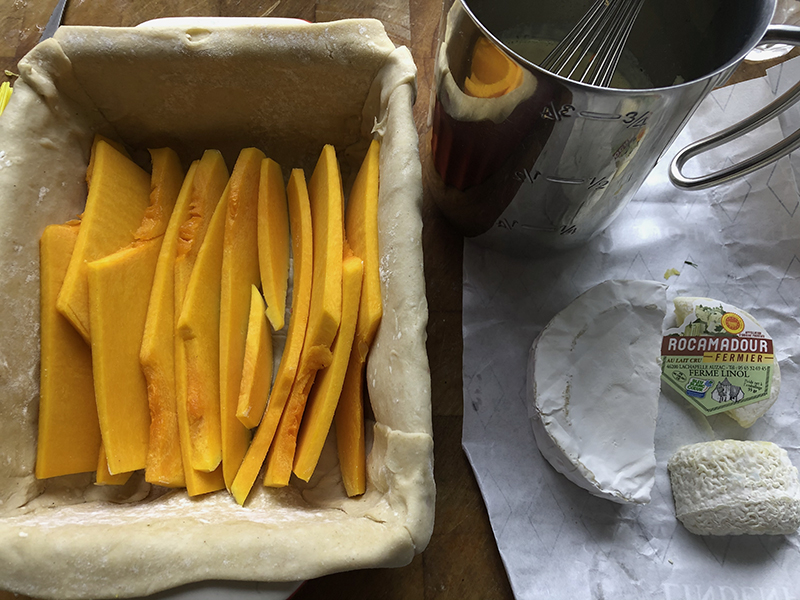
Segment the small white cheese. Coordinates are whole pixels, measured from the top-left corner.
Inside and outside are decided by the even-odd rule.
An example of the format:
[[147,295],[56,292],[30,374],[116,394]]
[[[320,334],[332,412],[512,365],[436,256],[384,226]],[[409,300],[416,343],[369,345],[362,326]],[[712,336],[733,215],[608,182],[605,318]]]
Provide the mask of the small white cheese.
[[[749,428],[762,416],[767,412],[777,399],[780,391],[781,375],[777,357],[774,357],[772,376],[770,387],[770,396],[760,401],[729,410],[723,413],[734,419],[742,428]],[[708,304],[719,304],[719,301],[709,298],[687,297],[677,297],[673,300],[676,322],[681,325],[694,310],[695,302],[704,302]],[[736,310],[753,321],[765,336],[769,335],[752,315],[736,307]]]
[[668,462],[668,467],[677,517],[690,532],[701,535],[788,534],[797,530],[800,525],[800,484],[797,470],[792,464],[785,450],[770,442],[723,440],[693,444],[680,448]]
[[655,468],[654,439],[659,393],[659,362],[661,335],[666,302],[664,285],[656,282],[611,280],[600,284],[584,293],[551,320],[532,345],[528,367],[528,394],[531,420],[536,442],[541,452],[554,468],[575,483],[595,495],[621,503],[648,503],[654,482]]

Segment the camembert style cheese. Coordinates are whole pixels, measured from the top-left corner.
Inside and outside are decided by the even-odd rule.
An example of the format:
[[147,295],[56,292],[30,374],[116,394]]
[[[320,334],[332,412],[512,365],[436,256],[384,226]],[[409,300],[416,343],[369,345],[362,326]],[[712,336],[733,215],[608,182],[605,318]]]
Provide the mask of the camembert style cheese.
[[690,532],[701,535],[788,534],[797,530],[800,525],[800,486],[797,468],[793,466],[786,451],[772,442],[722,440],[693,444],[680,448],[668,462],[668,467],[677,517]]
[[611,280],[600,284],[584,293],[551,320],[535,341],[530,353],[528,372],[528,393],[533,430],[540,451],[556,470],[593,494],[620,503],[649,503],[656,467],[654,440],[659,393],[659,351],[666,300],[664,285],[656,282]]

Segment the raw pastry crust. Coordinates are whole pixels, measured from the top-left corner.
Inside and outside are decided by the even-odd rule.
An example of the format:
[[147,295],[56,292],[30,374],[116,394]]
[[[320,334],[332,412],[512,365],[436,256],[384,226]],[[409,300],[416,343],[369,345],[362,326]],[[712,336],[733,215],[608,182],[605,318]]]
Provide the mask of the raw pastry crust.
[[[54,38],[39,45],[21,61],[14,95],[0,122],[0,300],[5,308],[0,325],[0,583],[8,590],[43,598],[136,597],[188,582],[212,579],[295,581],[346,569],[404,565],[426,547],[432,530],[434,495],[429,373],[425,345],[427,314],[421,252],[421,172],[412,109],[415,92],[415,68],[408,49],[394,47],[378,20],[352,20],[321,24],[269,19],[164,19],[133,28],[62,27]],[[312,167],[323,144],[334,143],[342,164],[345,190],[373,135],[382,140],[379,226],[384,316],[368,364],[368,384],[375,418],[368,460],[368,492],[360,499],[346,499],[331,443],[311,484],[274,490],[259,485],[243,508],[223,492],[192,500],[182,492],[152,488],[136,476],[122,489],[94,487],[88,474],[38,481],[34,477],[38,390],[38,240],[46,224],[65,221],[81,213],[86,191],[83,177],[95,132],[122,140],[145,166],[147,147],[173,146],[187,163],[205,148],[220,148],[231,166],[240,148],[256,145],[285,168]]]

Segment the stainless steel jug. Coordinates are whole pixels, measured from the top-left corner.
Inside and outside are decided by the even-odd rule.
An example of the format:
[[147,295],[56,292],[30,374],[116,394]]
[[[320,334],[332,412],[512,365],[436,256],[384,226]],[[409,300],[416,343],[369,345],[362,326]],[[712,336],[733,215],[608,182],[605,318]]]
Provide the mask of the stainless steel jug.
[[[646,1],[628,41],[630,89],[594,87],[548,73],[520,50],[531,40],[559,40],[587,9],[591,0],[560,1],[556,0],[457,0],[444,6],[436,63],[435,98],[431,107],[433,172],[427,178],[437,187],[435,197],[442,212],[468,236],[480,235],[487,244],[516,253],[572,247],[585,242],[608,226],[630,200],[702,100],[714,88],[724,83],[749,51],[764,41],[800,45],[800,27],[769,26],[776,0],[698,0]],[[752,129],[791,105],[800,95],[800,84],[742,125],[681,151],[670,168],[674,184],[687,188],[705,188],[749,172],[790,152],[800,144],[800,133],[742,165],[703,178],[687,178],[680,170],[690,157]]]

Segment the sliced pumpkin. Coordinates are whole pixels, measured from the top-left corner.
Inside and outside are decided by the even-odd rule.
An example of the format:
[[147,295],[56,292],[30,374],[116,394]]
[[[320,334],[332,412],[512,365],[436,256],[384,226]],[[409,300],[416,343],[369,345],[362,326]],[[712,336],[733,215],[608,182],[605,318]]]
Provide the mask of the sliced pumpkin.
[[354,255],[343,260],[343,276],[342,317],[339,331],[332,345],[332,363],[319,373],[311,390],[303,415],[302,422],[297,438],[297,446],[292,470],[301,480],[308,481],[313,474],[332,423],[337,405],[339,401],[352,347],[359,310],[359,302],[362,288],[363,264],[362,260]]
[[150,421],[146,381],[140,365],[139,356],[147,313],[148,301],[162,238],[156,238],[124,249],[88,264],[89,304],[90,323],[93,331],[91,341],[95,392],[99,421],[110,472],[115,474],[144,469],[147,457]]
[[176,308],[175,269],[183,227],[191,218],[195,205],[204,205],[203,198],[210,197],[217,201],[223,192],[228,179],[228,170],[220,152],[208,149],[201,158],[191,165],[182,185],[181,190],[166,231],[159,256],[148,309],[147,319],[140,357],[144,373],[148,383],[148,397],[151,415],[150,446],[145,477],[148,482],[164,485],[185,485],[185,479],[179,434],[177,412],[175,346],[176,319],[180,308]]
[[243,369],[251,285],[259,285],[257,212],[261,164],[265,157],[261,151],[255,148],[246,148],[240,152],[231,175],[223,248],[220,319],[220,402],[222,441],[222,463],[226,487],[230,488],[247,450],[251,438],[249,429],[236,417],[236,413]]
[[[190,204],[186,217],[180,227],[174,267],[174,333],[177,333],[177,327],[184,304],[191,277],[219,203],[229,201],[230,180],[221,155],[217,150],[207,150],[201,159],[194,181]],[[183,460],[187,491],[190,496],[195,496],[224,488],[221,466],[210,472],[197,469],[188,461]],[[176,409],[186,407],[188,394],[188,378],[184,378],[188,372],[186,348],[180,335],[175,334],[174,339],[174,347],[176,382]],[[178,428],[180,432],[182,417],[178,412]],[[185,441],[179,444],[182,454]]]
[[87,170],[88,196],[73,254],[57,302],[57,308],[73,325],[86,340],[90,342],[90,327],[87,265],[94,260],[104,257],[130,244],[150,202],[150,175],[104,139],[97,136],[93,145],[89,168]]
[[296,377],[268,456],[264,480],[265,485],[278,487],[287,485],[291,475],[296,445],[296,438],[306,401],[317,371],[328,366],[332,361],[331,345],[336,335],[341,317],[342,297],[342,259],[344,251],[343,198],[340,172],[334,148],[327,144],[323,149],[309,184],[314,249],[313,272],[308,327]]
[[178,155],[169,148],[151,150],[153,169],[150,188],[150,203],[134,236],[134,241],[125,248],[89,264],[90,320],[97,328],[91,341],[97,401],[104,441],[104,449],[112,473],[128,472],[144,467],[148,447],[150,422],[146,380],[142,371],[139,358],[152,285],[164,232],[177,199],[184,176]]
[[116,474],[110,474],[108,463],[107,456],[102,443],[100,447],[99,457],[97,461],[95,484],[98,485],[124,485],[130,478],[133,472],[129,472]]
[[266,315],[273,329],[277,331],[284,327],[290,258],[289,221],[287,199],[280,166],[274,161],[268,158],[262,162],[258,207],[258,235],[259,263],[263,296],[267,306]]
[[219,341],[220,323],[220,297],[224,230],[228,201],[227,194],[224,193],[215,210],[190,277],[180,316],[177,323],[178,334],[183,341],[183,351],[185,355],[185,368],[176,373],[179,380],[178,415],[182,450],[184,459],[194,470],[210,472],[218,469],[222,459],[220,413]]
[[250,309],[245,348],[243,370],[236,414],[237,418],[249,429],[257,427],[264,413],[269,395],[269,390],[272,379],[273,360],[271,331],[267,322],[266,312],[267,308],[263,298],[257,287],[253,285],[251,289]]
[[231,487],[231,492],[238,504],[244,504],[264,462],[294,382],[306,332],[310,305],[313,268],[313,232],[309,198],[304,175],[302,169],[294,169],[291,173],[287,187],[287,192],[290,222],[294,278],[291,311],[292,316],[288,325],[286,341],[265,414],[257,429]]
[[41,361],[37,451],[35,473],[37,479],[91,471],[96,469],[101,437],[95,401],[90,347],[72,325],[56,308],[56,300],[68,267],[80,226],[79,220],[46,227],[40,240],[40,316]]
[[142,221],[134,236],[136,241],[144,241],[164,235],[184,181],[185,173],[177,153],[169,147],[149,150],[152,164],[150,202],[144,213]]
[[343,219],[344,207],[341,177],[337,159],[333,146],[325,145],[309,182],[309,196],[311,208],[314,250],[312,292],[307,334],[301,359],[301,376],[311,376],[313,372],[330,364],[331,358],[330,346],[337,332],[341,316],[342,292],[342,262],[344,247],[344,228]]
[[382,316],[382,306],[379,265],[378,219],[380,144],[374,140],[370,146],[351,190],[345,218],[347,240],[354,254],[364,261],[364,281],[360,301],[357,325],[350,358],[335,416],[339,461],[344,485],[349,496],[364,494],[366,486],[366,472],[364,406],[366,401],[363,382],[367,356]]

